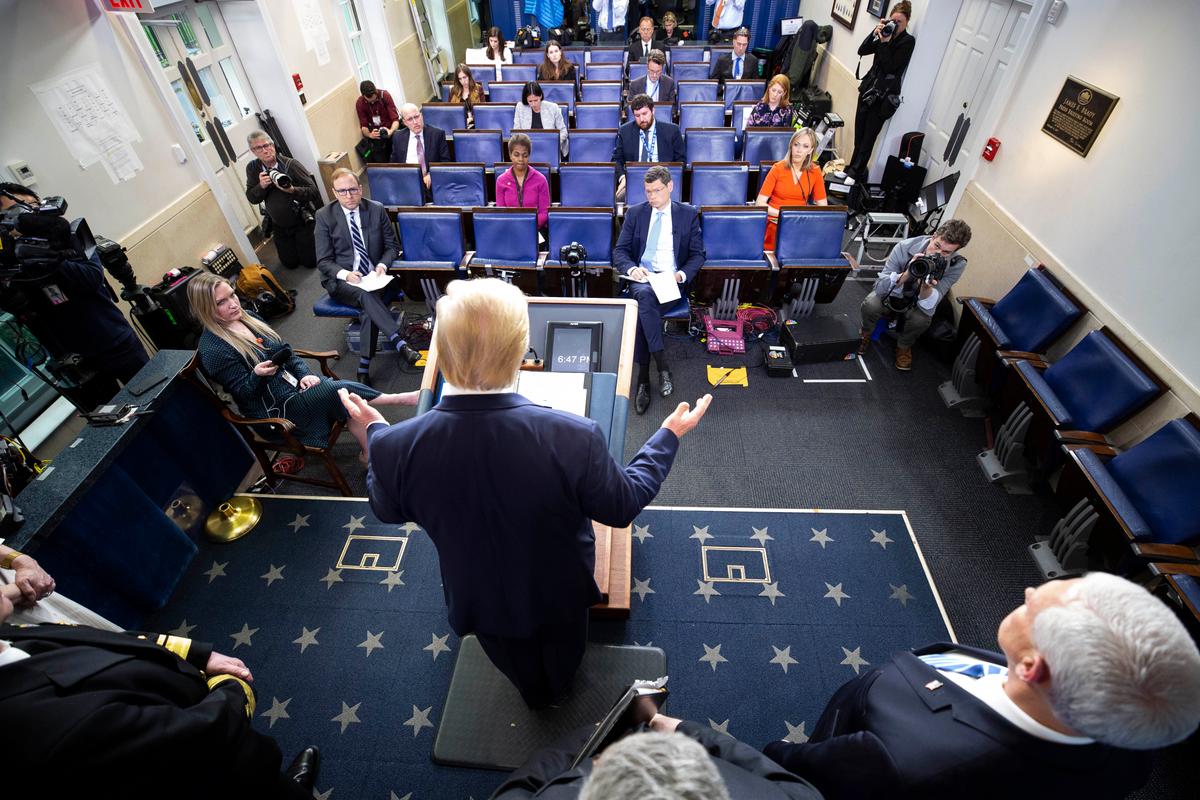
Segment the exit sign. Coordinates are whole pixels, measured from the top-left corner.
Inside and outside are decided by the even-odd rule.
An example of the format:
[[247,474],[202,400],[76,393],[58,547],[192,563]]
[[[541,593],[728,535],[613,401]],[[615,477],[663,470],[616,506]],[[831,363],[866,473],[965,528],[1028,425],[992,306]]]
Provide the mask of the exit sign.
[[106,10],[121,12],[146,13],[153,13],[155,10],[152,0],[103,0],[103,5]]

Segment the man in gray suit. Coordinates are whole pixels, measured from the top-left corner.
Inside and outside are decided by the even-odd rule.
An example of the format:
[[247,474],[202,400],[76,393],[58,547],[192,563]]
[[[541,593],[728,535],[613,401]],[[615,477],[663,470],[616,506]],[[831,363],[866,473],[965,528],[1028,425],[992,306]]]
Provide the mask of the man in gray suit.
[[384,274],[397,255],[399,247],[395,232],[384,208],[380,203],[362,198],[362,189],[355,172],[342,168],[332,173],[336,201],[322,208],[316,215],[316,247],[317,265],[323,276],[322,284],[333,299],[346,305],[363,309],[373,324],[383,332],[410,365],[420,360],[420,354],[408,346],[402,337],[385,299],[386,287],[367,292],[358,286],[370,273]]
[[666,56],[662,50],[651,50],[647,63],[647,74],[630,82],[629,91],[630,98],[641,93],[649,96],[656,104],[674,104],[676,97],[676,86],[674,81],[670,76],[663,74],[666,63]]

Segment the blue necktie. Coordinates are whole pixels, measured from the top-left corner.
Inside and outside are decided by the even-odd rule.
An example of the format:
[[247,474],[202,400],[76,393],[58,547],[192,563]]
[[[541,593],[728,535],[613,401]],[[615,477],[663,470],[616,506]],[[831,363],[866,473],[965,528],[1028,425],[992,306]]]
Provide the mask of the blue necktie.
[[741,79],[742,73],[742,57],[738,56],[735,60],[735,64],[733,76],[735,80],[737,79]]
[[919,656],[922,661],[940,671],[960,673],[974,678],[978,678],[988,675],[1007,675],[1007,667],[964,657],[952,652],[946,653],[930,654]]
[[354,249],[358,256],[358,271],[362,274],[367,274],[371,269],[370,259],[365,245],[365,241],[358,222],[357,215],[357,211],[351,211],[349,215],[350,217],[350,230]]
[[658,271],[654,266],[653,261],[658,249],[660,235],[661,233],[663,212],[657,210],[653,212],[653,219],[648,234],[647,243],[641,261],[641,265],[646,269],[652,272]]
[[648,162],[657,162],[656,148],[650,134],[652,132],[643,130],[642,133],[643,155],[643,161]]
[[614,0],[609,0],[607,7],[607,30],[611,31],[614,29],[613,20],[613,4]]

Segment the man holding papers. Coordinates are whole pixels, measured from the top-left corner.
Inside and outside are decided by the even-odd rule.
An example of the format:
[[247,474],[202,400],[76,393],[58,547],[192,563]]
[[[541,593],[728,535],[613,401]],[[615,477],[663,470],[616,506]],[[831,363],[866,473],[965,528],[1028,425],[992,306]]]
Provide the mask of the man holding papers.
[[647,202],[628,208],[618,241],[613,251],[613,263],[617,272],[629,281],[630,296],[638,302],[639,320],[634,355],[639,368],[634,410],[643,415],[650,404],[650,356],[654,358],[659,375],[661,396],[668,397],[673,391],[672,377],[664,353],[662,312],[686,293],[686,286],[698,273],[705,259],[698,212],[693,206],[671,201],[673,183],[667,167],[653,166],[646,171],[644,180]]
[[358,178],[353,171],[343,168],[333,172],[333,184],[336,200],[317,212],[315,233],[317,265],[322,274],[322,284],[332,299],[344,304],[362,309],[411,366],[420,359],[420,354],[408,346],[401,336],[385,299],[383,289],[391,279],[387,274],[388,267],[397,256],[399,248],[395,232],[381,203],[363,198]]

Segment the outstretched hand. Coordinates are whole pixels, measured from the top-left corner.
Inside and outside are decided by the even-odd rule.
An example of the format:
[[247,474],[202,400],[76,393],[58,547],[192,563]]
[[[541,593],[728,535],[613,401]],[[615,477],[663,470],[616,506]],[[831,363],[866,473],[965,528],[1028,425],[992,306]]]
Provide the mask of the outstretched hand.
[[681,438],[696,427],[705,414],[712,400],[712,394],[706,394],[696,402],[695,409],[691,410],[687,402],[680,403],[671,415],[664,420],[661,427],[671,430],[677,437]]
[[352,434],[361,440],[365,437],[366,428],[373,423],[386,421],[382,414],[359,395],[342,388],[338,390],[339,397],[348,414],[348,423]]

